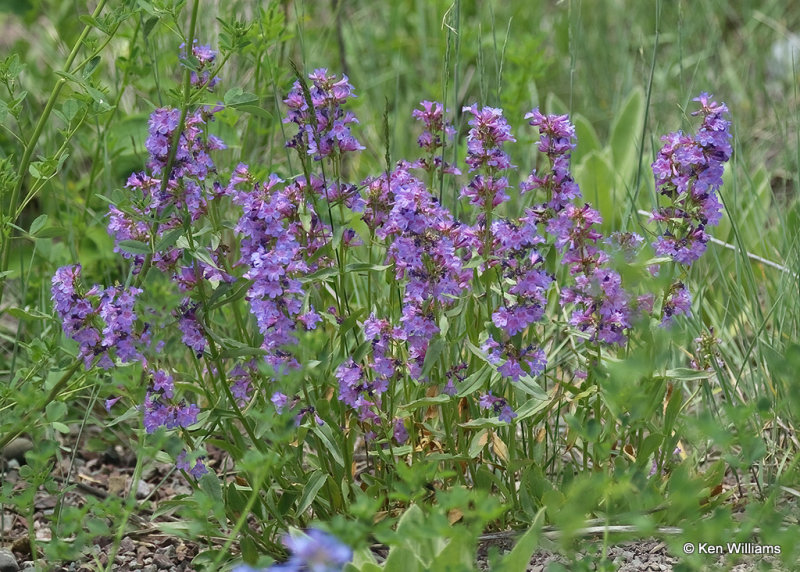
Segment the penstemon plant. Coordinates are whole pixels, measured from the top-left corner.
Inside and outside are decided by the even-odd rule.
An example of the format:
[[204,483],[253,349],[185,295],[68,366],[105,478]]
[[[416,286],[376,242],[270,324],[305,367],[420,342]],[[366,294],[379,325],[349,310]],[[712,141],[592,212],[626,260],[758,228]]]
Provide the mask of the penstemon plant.
[[[446,163],[441,150],[456,135],[441,104],[424,100],[412,116],[423,124],[420,158],[388,163],[384,173],[358,176],[360,143],[356,116],[346,108],[355,91],[349,80],[322,69],[298,77],[285,99],[285,123],[297,128],[285,144],[292,151],[283,173],[265,173],[259,165],[216,165],[215,156],[227,144],[212,132],[215,119],[226,107],[193,103],[215,90],[221,65],[214,50],[191,38],[180,50],[186,78],[183,108],[158,108],[149,116],[146,168],[129,176],[123,200],[109,205],[107,230],[130,271],[125,285],[84,287],[79,264],[60,268],[52,278],[52,300],[66,336],[76,342],[78,359],[65,378],[80,370],[127,368],[141,384],[123,386],[106,400],[107,411],[141,419],[140,441],[159,445],[196,488],[194,497],[171,504],[196,515],[211,507],[215,519],[196,518],[190,535],[215,535],[220,527],[227,531],[227,545],[206,555],[214,567],[229,559],[228,547],[236,539],[249,566],[292,553],[287,569],[340,570],[353,552],[322,531],[298,532],[313,521],[408,513],[434,498],[444,506],[448,494],[492,492],[504,509],[451,517],[472,530],[540,520],[544,498],[532,499],[529,484],[538,470],[555,474],[558,462],[580,471],[613,474],[622,458],[653,481],[673,462],[664,452],[676,450],[673,415],[661,426],[620,422],[625,414],[603,389],[617,364],[692,310],[686,268],[701,256],[709,239],[706,228],[719,222],[722,167],[731,154],[727,108],[703,93],[698,99],[703,123],[695,135],[669,134],[652,167],[661,201],[651,220],[659,224],[652,246],[635,233],[600,233],[600,213],[585,202],[570,169],[576,130],[566,115],[545,115],[537,107],[524,117],[538,132],[537,148],[544,166],[519,179],[523,212],[512,213],[508,203],[517,171],[504,147],[517,141],[501,109],[470,104],[465,166]],[[437,198],[444,176],[461,185],[458,217]],[[666,390],[649,384],[656,375],[639,381],[653,403],[661,404]],[[224,464],[208,462],[212,447],[224,450]],[[348,540],[363,544],[367,531],[357,527]],[[681,407],[680,391],[666,397],[672,408]],[[407,470],[432,471],[424,484]],[[428,566],[443,552],[432,551]]]

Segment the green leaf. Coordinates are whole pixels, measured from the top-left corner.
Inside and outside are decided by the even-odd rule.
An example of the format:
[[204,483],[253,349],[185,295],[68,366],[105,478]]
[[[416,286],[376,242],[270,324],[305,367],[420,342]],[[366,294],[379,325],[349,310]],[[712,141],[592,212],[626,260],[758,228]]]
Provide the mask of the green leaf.
[[331,456],[338,465],[342,468],[344,468],[344,461],[341,453],[335,443],[330,427],[326,424],[320,426],[315,423],[312,428],[313,433],[321,439],[326,448],[325,453]]
[[249,113],[250,115],[258,117],[267,121],[272,122],[273,120],[273,115],[266,110],[262,108],[255,105],[243,104],[239,105],[233,105],[234,108],[239,111]]
[[53,428],[54,429],[60,433],[64,434],[68,434],[70,431],[69,427],[65,424],[61,422],[55,421],[54,420],[51,424]]
[[244,536],[240,541],[240,547],[242,558],[245,562],[252,563],[250,564],[257,562],[259,555],[259,551],[257,546],[252,538],[248,536]]
[[30,236],[36,236],[39,231],[47,224],[48,218],[47,214],[42,214],[35,219],[30,226],[29,231]]
[[388,269],[391,265],[381,265],[365,263],[351,263],[346,266],[345,269],[346,272],[376,271],[382,271]]
[[223,500],[222,487],[219,479],[215,473],[210,472],[203,475],[198,482],[199,487],[213,502],[213,509],[214,515],[221,525],[224,525],[226,518]]
[[184,233],[184,228],[175,228],[170,230],[162,236],[160,240],[156,244],[155,251],[160,252],[166,250],[171,247],[175,245],[178,240]]
[[664,430],[666,435],[670,434],[675,424],[675,422],[683,404],[682,390],[675,388],[671,395],[664,414]]
[[358,346],[353,353],[352,358],[355,364],[360,363],[372,347],[372,343],[369,339]]
[[[551,404],[552,399],[547,398],[543,399],[537,398],[531,398],[516,410],[517,415],[516,420],[519,421],[528,418],[545,409]],[[546,398],[548,397],[545,393]]]
[[467,571],[475,569],[474,559],[475,547],[475,539],[465,532],[461,531],[461,533],[450,539],[448,543],[434,559],[429,567],[430,570],[443,571]]
[[331,277],[339,275],[339,269],[336,267],[325,267],[311,274],[300,277],[297,279],[302,283],[313,282],[320,281],[321,282],[326,280]]
[[398,408],[411,411],[423,407],[446,403],[454,399],[450,396],[445,394],[441,394],[434,396],[421,398],[399,406]]
[[463,397],[469,395],[477,390],[491,379],[500,376],[495,372],[494,372],[490,364],[485,364],[483,367],[466,378],[459,386],[458,397]]
[[639,140],[642,134],[642,128],[644,116],[644,92],[638,88],[633,90],[622,106],[611,127],[610,143],[613,160],[617,172],[626,176],[631,168],[638,155]]
[[143,26],[143,31],[145,41],[153,29],[158,22],[158,17],[152,16],[146,20]]
[[426,570],[419,558],[416,552],[405,546],[398,545],[391,548],[388,556],[384,564],[383,572],[422,572]]
[[97,67],[101,60],[101,58],[99,55],[92,58],[83,69],[82,74],[84,78],[89,78]]
[[141,411],[136,407],[131,407],[124,413],[118,417],[114,418],[105,425],[108,428],[127,421],[134,418],[141,416]]
[[585,156],[594,151],[602,151],[602,145],[598,136],[594,128],[587,118],[577,113],[572,116],[572,120],[575,127],[577,142],[577,146],[572,155],[572,162],[576,165],[580,163]]
[[223,98],[225,105],[234,107],[239,105],[258,102],[258,97],[254,94],[245,92],[239,87],[234,87],[227,91]]
[[429,346],[426,353],[421,372],[421,378],[427,376],[437,363],[442,353],[447,346],[446,342],[439,337],[437,337]]
[[118,243],[118,247],[127,252],[132,254],[136,254],[145,255],[151,252],[149,244],[140,241],[132,240],[123,240]]
[[655,375],[654,377],[674,380],[689,381],[694,381],[708,379],[716,374],[714,371],[696,370],[689,368],[675,368],[666,370],[663,374]]
[[575,180],[579,185],[584,196],[601,213],[603,220],[602,229],[616,228],[616,223],[620,217],[620,213],[625,211],[621,208],[624,203],[620,194],[624,193],[624,189],[615,190],[616,184],[616,175],[606,153],[594,151],[586,155],[581,164],[575,168]]
[[52,319],[52,316],[35,309],[32,309],[26,306],[25,308],[13,307],[9,308],[6,310],[8,314],[20,320],[29,320]]
[[328,477],[329,476],[321,471],[314,471],[306,484],[299,502],[296,513],[299,518],[311,505],[315,499],[319,491],[324,485]]
[[459,425],[460,427],[473,429],[478,428],[486,428],[490,427],[494,428],[501,427],[506,427],[510,424],[499,420],[499,417],[495,416],[495,417],[473,419],[467,422],[461,423]]
[[484,428],[475,434],[472,439],[469,447],[468,454],[471,459],[477,457],[485,447],[488,442],[488,429]]
[[48,404],[45,410],[45,416],[47,421],[52,422],[57,421],[63,419],[66,415],[67,411],[67,407],[65,403],[58,401],[53,401]]
[[36,238],[41,239],[45,239],[64,236],[65,231],[62,227],[52,226],[41,229],[37,234]]
[[503,558],[496,572],[523,572],[528,568],[531,558],[539,543],[540,535],[546,509],[542,508],[536,516],[528,531],[518,540],[512,551]]
[[528,375],[523,375],[514,385],[519,388],[528,395],[538,398],[540,400],[547,400],[548,395],[538,382],[532,377]]

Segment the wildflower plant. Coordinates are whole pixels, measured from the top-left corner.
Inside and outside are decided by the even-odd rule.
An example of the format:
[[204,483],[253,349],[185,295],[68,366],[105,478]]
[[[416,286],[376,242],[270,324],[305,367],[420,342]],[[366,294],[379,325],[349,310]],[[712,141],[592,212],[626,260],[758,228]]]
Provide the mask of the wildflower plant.
[[[683,396],[660,363],[630,384],[646,398],[649,417],[617,399],[612,387],[628,358],[659,358],[643,340],[669,344],[692,311],[690,266],[702,256],[723,210],[718,194],[731,149],[727,107],[703,93],[697,99],[701,123],[695,135],[667,134],[652,166],[658,201],[647,231],[653,238],[620,231],[604,234],[600,212],[585,200],[572,167],[577,132],[569,116],[533,109],[523,117],[507,117],[502,109],[473,103],[460,110],[469,121],[465,144],[459,142],[444,104],[424,99],[409,115],[419,121],[418,156],[391,161],[387,147],[385,169],[363,173],[360,153],[376,153],[350,105],[357,92],[347,76],[320,69],[296,73],[288,93],[280,97],[287,160],[268,165],[233,162],[224,127],[234,103],[214,103],[227,56],[191,37],[177,51],[184,73],[184,95],[178,107],[158,106],[151,111],[143,144],[148,156],[107,203],[106,230],[128,272],[124,284],[83,286],[81,264],[60,267],[51,279],[50,297],[65,337],[72,340],[76,363],[56,388],[81,369],[137,381],[103,387],[111,423],[136,418],[139,438],[184,475],[195,494],[171,505],[201,516],[187,535],[227,534],[228,545],[205,555],[211,568],[229,560],[233,541],[240,570],[342,570],[354,557],[351,546],[311,525],[327,520],[330,528],[363,549],[375,513],[388,517],[385,538],[398,516],[426,505],[433,522],[452,494],[466,505],[483,493],[495,495],[504,509],[447,514],[448,526],[460,521],[496,526],[536,520],[558,508],[550,478],[560,466],[609,478],[626,467],[648,492],[655,489],[686,452],[675,427]],[[691,347],[693,375],[706,375],[723,365],[712,324]],[[519,137],[539,137],[528,151],[538,168],[520,175],[508,152]],[[458,193],[458,207],[451,210],[440,201],[445,176]],[[446,161],[446,148],[463,144],[464,164]],[[525,136],[515,135],[512,124],[528,120]]]
[[[509,451],[534,455],[533,430],[565,399],[561,389],[546,390],[546,379],[560,380],[551,364],[558,350],[542,320],[565,321],[562,332],[574,341],[574,355],[561,363],[592,397],[585,412],[599,428],[603,415],[603,362],[629,343],[635,321],[654,309],[628,292],[609,252],[622,249],[630,262],[644,246],[639,235],[617,233],[607,238],[598,230],[601,215],[585,202],[571,173],[570,155],[576,144],[574,128],[566,116],[544,115],[536,108],[525,117],[540,132],[537,148],[549,165],[518,184],[530,203],[517,218],[504,212],[515,168],[503,147],[517,141],[501,109],[469,105],[465,185],[461,189],[465,220],[459,220],[440,203],[433,188],[437,173],[458,176],[462,172],[437,154],[451,134],[442,104],[426,101],[411,114],[424,124],[419,143],[423,156],[356,183],[348,181],[349,157],[365,149],[355,131],[359,121],[346,105],[355,92],[348,79],[320,69],[297,78],[285,100],[286,122],[297,127],[286,143],[303,167],[295,175],[261,177],[243,162],[225,174],[213,157],[227,145],[209,129],[223,106],[154,110],[148,125],[146,170],[129,176],[125,204],[110,204],[108,229],[138,286],[79,290],[80,266],[62,267],[53,278],[53,299],[67,336],[79,343],[85,366],[107,369],[137,361],[147,382],[132,396],[146,433],[178,432],[183,442],[173,461],[191,480],[218,479],[217,468],[203,462],[204,444],[217,427],[240,434],[233,441],[266,451],[262,435],[270,433],[272,453],[297,456],[291,480],[273,471],[247,477],[260,483],[266,529],[278,533],[285,518],[302,525],[310,512],[316,516],[338,512],[392,474],[396,465],[437,453],[450,485],[475,487],[490,474],[509,506],[518,505],[519,466]],[[707,240],[705,227],[719,220],[718,190],[722,165],[730,153],[724,107],[700,97],[704,122],[696,137],[671,135],[654,165],[657,187],[669,203],[653,216],[667,227],[653,245],[655,252],[685,265],[700,256]],[[154,327],[137,307],[152,267],[170,283],[175,304],[168,320]],[[312,532],[303,542],[292,540],[288,569],[343,564],[345,553]],[[211,91],[219,79],[208,71],[217,56],[209,47],[193,44],[192,86]],[[668,289],[658,310],[664,325],[691,311],[688,290],[678,281]],[[295,509],[272,521],[270,502],[314,486],[315,494],[287,501]],[[186,350],[183,360],[165,359],[157,347],[180,340]],[[604,467],[602,446],[589,451],[585,437],[583,466]],[[245,446],[226,447],[234,463],[247,467]],[[371,469],[356,470],[352,460],[363,449]],[[270,535],[253,539],[265,549],[276,545]],[[501,481],[487,466],[489,459],[505,471]],[[342,489],[326,499],[320,492],[341,482]],[[417,168],[429,174],[427,182],[412,173]],[[273,411],[272,430],[261,412]],[[567,272],[546,263],[553,256]],[[274,419],[291,419],[281,430]],[[194,382],[175,384],[176,375]]]

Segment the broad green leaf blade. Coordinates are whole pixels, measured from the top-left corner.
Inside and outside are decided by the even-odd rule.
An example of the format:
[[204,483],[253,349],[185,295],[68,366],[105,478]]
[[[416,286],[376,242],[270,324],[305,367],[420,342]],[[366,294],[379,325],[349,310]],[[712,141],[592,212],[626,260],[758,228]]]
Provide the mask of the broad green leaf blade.
[[638,156],[638,152],[644,116],[644,92],[640,89],[634,89],[623,104],[611,127],[610,144],[612,152],[612,156],[616,172],[621,174],[626,182],[630,182],[632,178],[628,176],[634,162]]
[[572,118],[572,121],[575,126],[575,130],[577,141],[577,146],[572,155],[572,163],[575,165],[579,164],[585,156],[594,151],[599,151],[603,148],[600,140],[594,128],[587,118],[580,114],[575,113]]
[[536,516],[531,526],[528,530],[519,540],[510,553],[505,556],[498,567],[497,572],[525,572],[529,565],[531,558],[539,543],[539,539],[542,525],[544,520],[545,509],[543,507]]
[[321,471],[315,471],[309,479],[305,487],[298,506],[297,511],[298,516],[302,515],[309,507],[313,502],[319,491],[325,483],[328,477],[329,476]]

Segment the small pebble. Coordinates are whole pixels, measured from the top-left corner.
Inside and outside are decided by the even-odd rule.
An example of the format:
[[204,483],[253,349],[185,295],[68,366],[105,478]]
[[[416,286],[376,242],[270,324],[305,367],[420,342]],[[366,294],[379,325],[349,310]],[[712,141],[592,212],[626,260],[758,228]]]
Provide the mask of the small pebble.
[[16,572],[19,570],[19,566],[17,562],[15,557],[12,552],[6,549],[0,549],[0,572]]
[[19,437],[11,441],[4,447],[0,453],[1,456],[7,459],[14,459],[21,462],[24,461],[24,457],[25,453],[33,449],[33,442],[27,438]]

